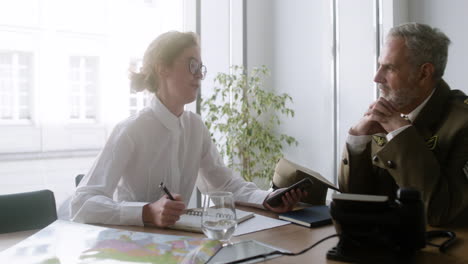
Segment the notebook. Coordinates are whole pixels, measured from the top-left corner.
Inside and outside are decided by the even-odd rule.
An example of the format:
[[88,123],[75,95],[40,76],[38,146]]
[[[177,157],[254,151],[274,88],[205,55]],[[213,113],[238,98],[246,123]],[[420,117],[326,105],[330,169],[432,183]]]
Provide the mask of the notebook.
[[297,210],[279,214],[279,218],[283,220],[289,221],[294,223],[308,227],[316,227],[329,224],[332,222],[330,212],[328,206],[324,205],[318,206],[313,206]]
[[[201,226],[202,208],[195,208],[191,209],[187,209],[186,211],[174,225],[167,227],[173,229],[186,231],[199,233],[203,233]],[[254,217],[254,213],[244,211],[237,209],[236,210],[237,223],[239,224],[244,221],[253,217]]]

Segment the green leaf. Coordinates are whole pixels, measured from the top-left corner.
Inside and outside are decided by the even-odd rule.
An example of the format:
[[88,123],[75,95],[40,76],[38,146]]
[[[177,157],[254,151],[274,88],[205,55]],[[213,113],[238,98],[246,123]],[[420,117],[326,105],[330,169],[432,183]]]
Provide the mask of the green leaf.
[[[294,111],[287,107],[288,102],[292,102],[292,98],[285,93],[278,95],[268,87],[264,87],[264,80],[269,76],[270,72],[266,66],[254,67],[249,73],[240,65],[233,65],[230,73],[218,73],[215,77],[215,86],[212,95],[207,99],[202,100],[202,115],[213,139],[227,165],[242,176],[245,180],[249,181],[256,177],[261,177],[271,180],[277,160],[282,156],[283,145],[298,145],[297,141],[292,136],[274,133],[285,118],[294,116]],[[285,117],[280,119],[280,115]]]

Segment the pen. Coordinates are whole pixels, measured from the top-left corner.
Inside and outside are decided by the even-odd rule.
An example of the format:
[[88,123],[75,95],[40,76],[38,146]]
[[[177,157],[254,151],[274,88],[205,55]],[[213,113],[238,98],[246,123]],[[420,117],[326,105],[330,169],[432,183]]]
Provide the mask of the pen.
[[171,193],[170,192],[165,186],[163,182],[161,182],[159,186],[159,188],[161,188],[166,194],[169,198],[171,200],[175,200]]

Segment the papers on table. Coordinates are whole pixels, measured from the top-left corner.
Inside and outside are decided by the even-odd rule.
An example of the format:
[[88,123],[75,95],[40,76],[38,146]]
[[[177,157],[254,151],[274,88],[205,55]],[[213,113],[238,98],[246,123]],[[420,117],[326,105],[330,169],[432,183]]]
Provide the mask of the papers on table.
[[239,236],[245,234],[259,231],[268,229],[285,225],[290,224],[290,222],[267,217],[261,215],[255,214],[255,217],[249,219],[245,221],[238,225],[233,235],[234,236]]

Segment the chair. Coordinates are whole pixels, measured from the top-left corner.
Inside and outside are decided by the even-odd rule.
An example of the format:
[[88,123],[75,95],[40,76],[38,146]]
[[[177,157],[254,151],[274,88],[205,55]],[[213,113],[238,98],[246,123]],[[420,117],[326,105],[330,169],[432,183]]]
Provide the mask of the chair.
[[38,191],[3,195],[0,195],[0,233],[6,233],[36,229],[40,229],[57,220],[57,215],[55,199],[53,192],[49,190],[42,190]]
[[83,174],[78,174],[75,178],[75,186],[77,187],[81,181],[82,179],[85,175]]

